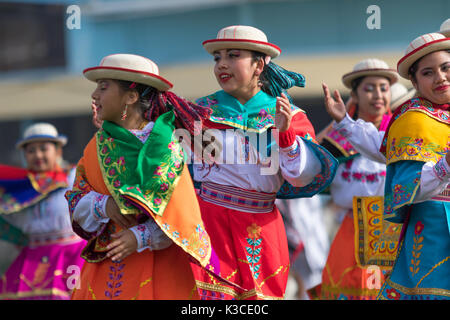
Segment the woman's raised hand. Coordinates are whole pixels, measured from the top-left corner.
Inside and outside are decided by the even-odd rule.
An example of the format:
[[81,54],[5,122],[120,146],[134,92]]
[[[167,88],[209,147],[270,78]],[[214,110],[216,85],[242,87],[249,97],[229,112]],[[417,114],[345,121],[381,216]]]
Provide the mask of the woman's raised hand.
[[322,85],[324,93],[324,101],[326,110],[331,117],[337,122],[339,122],[343,120],[347,112],[345,104],[342,99],[340,95],[338,90],[335,90],[334,95],[334,99],[331,95],[328,86],[324,83],[322,83]]

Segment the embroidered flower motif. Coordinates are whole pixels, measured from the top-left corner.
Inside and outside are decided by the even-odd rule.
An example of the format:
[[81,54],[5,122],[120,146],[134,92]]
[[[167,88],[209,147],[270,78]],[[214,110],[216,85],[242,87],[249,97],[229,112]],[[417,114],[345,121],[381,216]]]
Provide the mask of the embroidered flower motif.
[[122,185],[121,184],[120,180],[116,180],[113,182],[113,186],[116,188],[118,188]]
[[163,191],[167,191],[169,187],[168,183],[162,183],[160,186],[160,190]]
[[111,168],[108,172],[108,173],[110,176],[114,176],[116,174],[116,170],[113,168]]
[[105,154],[106,154],[108,150],[107,146],[104,146],[102,149],[102,153]]
[[248,237],[252,239],[255,238],[259,238],[260,236],[261,231],[261,227],[256,224],[257,223],[251,223],[253,224],[247,227]]
[[398,300],[400,299],[400,293],[396,290],[392,288],[393,289],[388,289],[386,290],[387,294],[387,298],[389,299]]
[[162,201],[162,199],[160,198],[155,198],[153,201],[153,203],[157,206],[161,205]]
[[175,151],[176,149],[176,145],[174,141],[173,141],[169,143],[168,147],[170,150]]
[[175,173],[171,172],[168,173],[168,178],[173,179],[175,177]]
[[181,162],[177,160],[174,162],[174,164],[175,168],[179,169],[181,166]]
[[265,109],[261,109],[258,114],[260,117],[266,117],[268,114],[266,110]]
[[420,235],[422,232],[424,228],[424,226],[422,222],[420,221],[418,221],[415,226],[415,233],[416,235]]
[[156,175],[161,176],[162,174],[162,168],[159,166],[158,166],[153,173],[153,175]]
[[419,138],[417,138],[416,140],[415,138],[414,144],[416,144],[418,146],[422,146],[423,142],[423,139]]
[[120,165],[125,165],[125,160],[123,156],[119,157],[119,159],[117,160],[117,164]]
[[111,162],[111,157],[107,157],[105,160],[105,164],[109,165]]

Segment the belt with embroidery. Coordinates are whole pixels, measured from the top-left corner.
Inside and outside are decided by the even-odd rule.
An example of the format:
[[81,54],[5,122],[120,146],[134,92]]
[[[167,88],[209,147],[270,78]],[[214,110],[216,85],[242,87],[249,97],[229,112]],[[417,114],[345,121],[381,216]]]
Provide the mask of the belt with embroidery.
[[276,193],[267,193],[250,190],[247,190],[235,187],[221,185],[208,182],[202,182],[200,190],[200,196],[204,201],[219,205],[220,206],[235,210],[253,213],[267,213],[272,211],[273,209],[276,197]]

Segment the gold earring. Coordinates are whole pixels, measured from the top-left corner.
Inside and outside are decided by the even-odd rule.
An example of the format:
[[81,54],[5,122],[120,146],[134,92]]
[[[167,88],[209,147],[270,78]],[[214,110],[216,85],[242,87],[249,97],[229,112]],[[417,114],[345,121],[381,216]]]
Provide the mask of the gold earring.
[[125,105],[125,107],[122,113],[121,119],[122,121],[126,119],[127,115],[127,113],[128,105]]

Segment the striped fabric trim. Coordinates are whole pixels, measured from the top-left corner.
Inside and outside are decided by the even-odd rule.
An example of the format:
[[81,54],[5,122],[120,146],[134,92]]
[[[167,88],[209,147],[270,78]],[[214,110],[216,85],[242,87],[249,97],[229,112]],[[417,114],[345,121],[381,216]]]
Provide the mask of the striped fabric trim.
[[32,234],[28,234],[29,241],[28,244],[31,247],[41,246],[55,244],[66,244],[83,240],[77,236],[72,230],[63,230],[59,231],[44,233]]
[[438,195],[434,197],[432,197],[432,200],[441,201],[450,202],[450,185],[447,185],[447,188],[442,192]]
[[276,193],[266,193],[249,190],[245,190],[240,188],[210,183],[202,182],[200,190],[200,197],[205,201],[224,207],[235,210],[252,213],[268,213],[273,211]]

